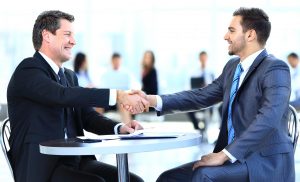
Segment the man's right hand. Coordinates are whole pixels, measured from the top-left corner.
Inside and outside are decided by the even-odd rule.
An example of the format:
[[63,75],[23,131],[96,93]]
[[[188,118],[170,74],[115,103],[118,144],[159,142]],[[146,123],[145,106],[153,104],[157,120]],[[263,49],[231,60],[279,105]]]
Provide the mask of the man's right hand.
[[[131,95],[138,95],[144,99],[148,102],[148,107],[145,107],[145,110],[141,111],[143,112],[147,112],[149,111],[149,107],[156,107],[157,104],[156,95],[148,95],[144,92],[140,90],[132,90],[128,93]],[[123,104],[122,107],[126,109],[128,111],[132,112],[133,108],[133,107],[129,105]]]
[[[124,91],[118,90],[117,93],[117,102],[121,104],[124,108],[132,114],[142,113],[144,110],[148,110],[149,106],[149,102],[148,101],[144,96],[137,94],[133,93],[130,91]],[[127,106],[127,110],[126,107],[123,106]]]

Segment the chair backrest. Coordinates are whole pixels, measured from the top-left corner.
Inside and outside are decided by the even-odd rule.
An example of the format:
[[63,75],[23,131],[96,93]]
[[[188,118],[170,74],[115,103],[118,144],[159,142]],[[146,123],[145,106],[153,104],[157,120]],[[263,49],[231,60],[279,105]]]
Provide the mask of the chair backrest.
[[8,111],[7,104],[0,104],[0,121],[2,121],[8,117]]
[[291,138],[293,145],[294,149],[294,153],[295,152],[297,145],[297,143],[299,135],[298,124],[299,120],[297,112],[293,106],[289,105],[289,109],[290,115],[288,123],[288,130],[289,134],[288,132],[290,138]]
[[11,166],[10,161],[8,157],[8,152],[10,148],[9,145],[8,141],[10,136],[11,131],[10,128],[10,123],[8,118],[4,120],[1,126],[0,131],[1,148],[2,148],[5,158],[7,162],[7,164],[10,170],[12,178],[14,179],[13,171]]

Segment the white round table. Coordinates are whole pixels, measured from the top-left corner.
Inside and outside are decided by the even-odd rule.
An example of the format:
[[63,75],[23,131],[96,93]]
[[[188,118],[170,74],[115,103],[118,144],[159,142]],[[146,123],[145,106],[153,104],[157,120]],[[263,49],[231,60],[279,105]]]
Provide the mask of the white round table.
[[44,142],[40,144],[40,151],[42,154],[53,155],[84,155],[107,154],[116,154],[117,159],[118,177],[120,182],[125,182],[129,181],[129,177],[128,160],[127,154],[130,153],[145,152],[162,150],[194,146],[200,144],[200,135],[193,133],[184,133],[176,138],[162,139],[138,139],[122,140],[124,139],[105,140],[101,142],[93,143],[83,143],[74,138],[57,140],[50,141]]

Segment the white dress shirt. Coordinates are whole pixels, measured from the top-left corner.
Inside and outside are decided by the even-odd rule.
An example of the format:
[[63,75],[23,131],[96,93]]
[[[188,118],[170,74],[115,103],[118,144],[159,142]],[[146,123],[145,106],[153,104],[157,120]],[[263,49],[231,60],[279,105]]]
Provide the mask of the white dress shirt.
[[[256,58],[263,50],[263,49],[260,50],[250,55],[246,58],[240,62],[244,71],[242,73],[240,77],[238,89],[240,87],[244,79],[250,68],[250,67],[253,63]],[[157,101],[157,104],[155,108],[157,111],[161,111],[162,109],[163,104],[162,99],[161,97],[157,95],[156,97]],[[234,156],[229,153],[226,149],[221,150],[228,156],[230,161],[233,163],[237,160]]]

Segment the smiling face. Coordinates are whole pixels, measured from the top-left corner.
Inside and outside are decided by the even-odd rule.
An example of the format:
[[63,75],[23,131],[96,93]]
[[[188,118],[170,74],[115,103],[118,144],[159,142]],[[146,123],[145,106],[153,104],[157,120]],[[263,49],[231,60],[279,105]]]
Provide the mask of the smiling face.
[[229,43],[228,52],[229,55],[236,55],[240,56],[246,48],[246,34],[243,30],[241,23],[241,16],[234,16],[228,28],[228,32],[225,34],[224,39]]
[[73,47],[76,43],[74,37],[74,33],[72,23],[67,20],[61,18],[60,23],[60,28],[56,30],[55,35],[50,32],[46,30],[43,31],[43,39],[47,45],[47,49],[48,55],[52,60],[59,64],[60,63],[61,64],[71,58],[71,51]]

